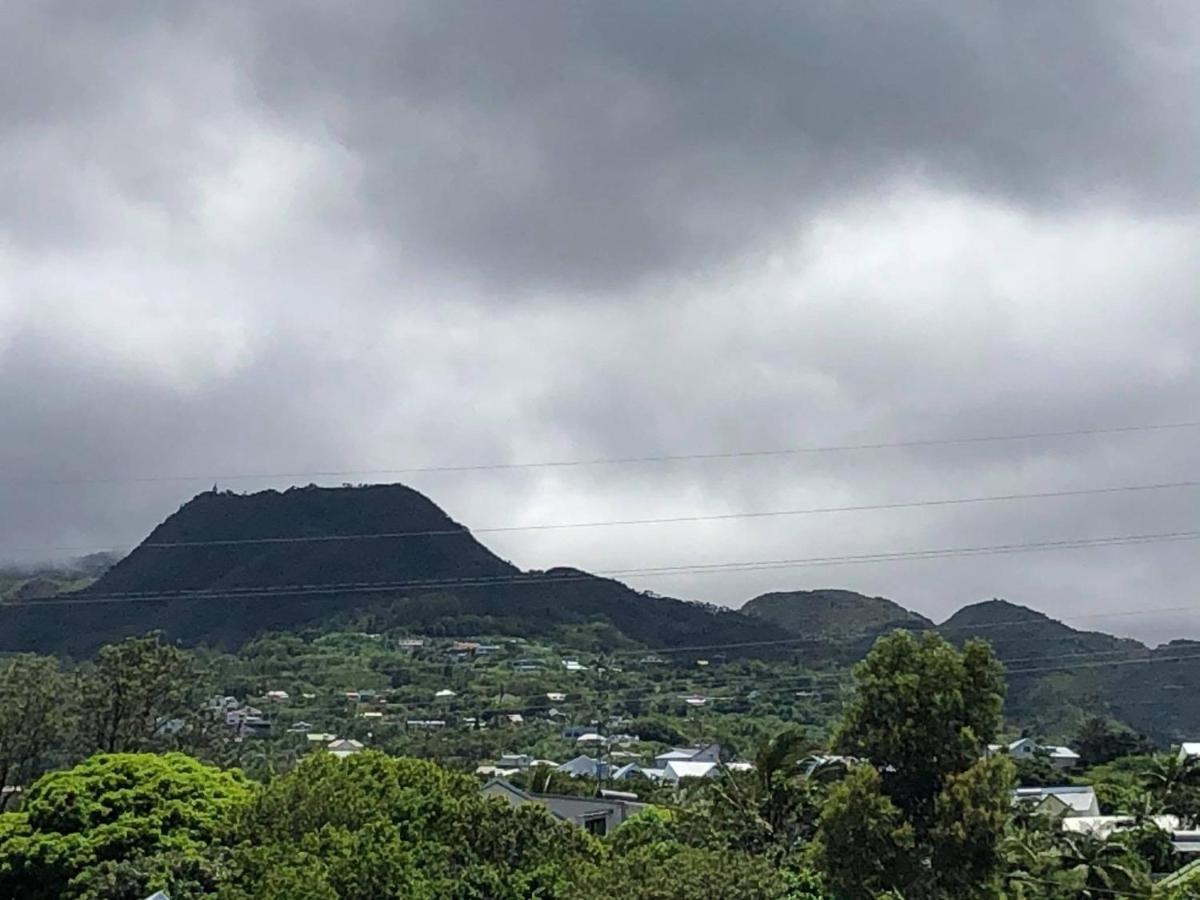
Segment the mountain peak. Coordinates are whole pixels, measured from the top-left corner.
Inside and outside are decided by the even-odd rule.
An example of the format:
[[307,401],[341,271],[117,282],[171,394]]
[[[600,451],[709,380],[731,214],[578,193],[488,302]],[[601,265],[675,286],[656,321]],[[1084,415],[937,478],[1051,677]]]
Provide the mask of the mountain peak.
[[871,597],[849,590],[829,588],[768,593],[753,598],[742,607],[743,612],[768,620],[783,628],[801,635],[828,638],[859,638],[897,627],[924,628],[934,625],[931,621],[884,597]]

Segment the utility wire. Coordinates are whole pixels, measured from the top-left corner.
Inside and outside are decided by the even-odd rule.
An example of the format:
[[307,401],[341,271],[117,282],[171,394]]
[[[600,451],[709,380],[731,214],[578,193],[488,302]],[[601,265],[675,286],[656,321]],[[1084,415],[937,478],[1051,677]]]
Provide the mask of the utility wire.
[[700,453],[649,455],[603,458],[453,465],[430,465],[377,469],[277,472],[142,476],[117,476],[90,478],[48,478],[0,481],[0,486],[101,484],[247,480],[288,478],[399,475],[561,468],[779,457],[784,456],[931,447],[1040,440],[1200,428],[1200,420],[1171,423],[1147,424],[1085,429],[917,439],[903,441],[837,444],[833,445]]
[[378,593],[398,590],[481,587],[509,584],[541,584],[600,580],[620,577],[644,577],[799,568],[805,567],[951,558],[959,557],[1200,540],[1200,530],[1052,541],[897,551],[870,554],[602,570],[592,573],[569,570],[541,574],[517,572],[510,575],[419,579],[388,581],[298,584],[240,588],[214,591],[205,589],[67,595],[22,603],[7,601],[0,606],[92,603],[130,601],[151,602],[182,599],[251,599],[257,597],[306,596],[328,594]]
[[[1003,494],[884,503],[666,517],[599,521],[566,522],[488,527],[472,529],[465,527],[416,531],[342,534],[328,534],[199,540],[161,541],[144,541],[135,549],[156,549],[362,541],[558,530],[678,524],[749,519],[939,507],[996,502],[1050,499],[1193,488],[1200,487],[1200,479],[1184,481],[1052,491]],[[10,548],[6,553],[57,552],[71,551],[78,552],[118,549],[112,545],[107,546],[75,547]]]

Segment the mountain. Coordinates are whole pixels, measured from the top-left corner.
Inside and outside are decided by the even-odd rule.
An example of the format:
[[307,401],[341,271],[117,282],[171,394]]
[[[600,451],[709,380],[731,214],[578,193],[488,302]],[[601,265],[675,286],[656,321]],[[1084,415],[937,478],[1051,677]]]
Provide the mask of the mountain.
[[1015,660],[1010,668],[1039,666],[1067,662],[1073,657],[1095,658],[1100,653],[1114,656],[1147,654],[1149,649],[1136,640],[1115,637],[1104,633],[1078,630],[1035,610],[999,599],[964,606],[936,628],[949,640],[960,644],[968,638],[979,638],[987,640],[1001,659]]
[[837,589],[821,589],[808,591],[773,592],[754,597],[741,607],[742,612],[771,622],[799,636],[823,640],[848,640],[857,641],[897,628],[923,629],[933,627],[932,621],[884,597],[870,597],[853,591]]
[[157,628],[183,642],[235,647],[264,630],[306,628],[338,617],[369,616],[376,626],[462,632],[542,633],[599,619],[634,641],[653,647],[775,640],[786,634],[769,622],[727,610],[639,593],[620,583],[569,568],[527,573],[496,556],[423,494],[399,484],[337,488],[308,487],[243,495],[216,491],[199,494],[157,527],[137,548],[88,587],[66,598],[35,599],[0,607],[0,652],[27,650],[85,655],[106,642]]

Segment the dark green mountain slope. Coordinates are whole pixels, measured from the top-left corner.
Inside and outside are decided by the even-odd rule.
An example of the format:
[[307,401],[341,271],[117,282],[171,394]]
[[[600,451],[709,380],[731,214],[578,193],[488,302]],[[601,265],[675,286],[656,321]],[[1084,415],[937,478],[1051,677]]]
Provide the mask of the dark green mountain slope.
[[368,611],[378,622],[392,626],[544,633],[556,627],[598,619],[609,622],[631,639],[653,647],[772,640],[784,634],[769,622],[703,605],[644,595],[619,583],[569,569],[527,574],[494,555],[425,496],[399,484],[354,488],[298,488],[245,495],[209,492],[197,496],[155,529],[140,546],[69,603],[32,600],[0,608],[0,651],[28,650],[82,654],[118,637],[157,628],[184,642],[234,646],[265,630],[307,627],[328,619]]
[[800,636],[832,640],[855,640],[901,627],[917,629],[933,627],[932,621],[883,597],[871,597],[851,591],[836,589],[820,589],[808,591],[772,592],[753,598],[741,607],[742,612],[767,620]]

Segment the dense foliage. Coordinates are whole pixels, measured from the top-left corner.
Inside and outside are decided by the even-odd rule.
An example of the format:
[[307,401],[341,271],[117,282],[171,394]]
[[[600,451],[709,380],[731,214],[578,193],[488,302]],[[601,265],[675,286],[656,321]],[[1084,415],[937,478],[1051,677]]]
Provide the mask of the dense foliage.
[[[345,898],[555,898],[853,900],[860,898],[1061,900],[1150,895],[1152,873],[1165,878],[1159,896],[1180,900],[1200,890],[1200,871],[1186,870],[1154,816],[1169,811],[1191,827],[1200,816],[1200,767],[1176,757],[1146,754],[1147,743],[1110,721],[1085,721],[1077,736],[1096,764],[1079,776],[1095,786],[1105,812],[1122,813],[1133,824],[1106,837],[1064,831],[1058,821],[1011,802],[1017,766],[982,751],[1005,732],[1003,671],[988,646],[970,641],[959,650],[934,634],[894,633],[878,640],[844,692],[771,688],[784,663],[755,660],[661,664],[640,650],[600,654],[590,625],[575,633],[573,650],[525,641],[478,653],[435,639],[402,647],[377,634],[334,632],[263,637],[236,656],[183,651],[152,635],[105,648],[94,661],[74,667],[27,655],[0,661],[0,765],[25,791],[8,794],[10,811],[0,814],[0,896],[23,900],[138,900],[161,888],[175,900],[341,900]],[[559,726],[569,721],[640,736],[620,745],[644,758],[668,744],[717,739],[753,767],[723,769],[718,777],[671,785],[641,780],[620,783],[652,804],[601,840],[535,806],[484,798],[470,769],[504,751],[565,759],[579,750]],[[254,736],[229,724],[208,697],[224,693],[253,698],[272,719],[270,733]],[[587,796],[602,786],[591,779],[532,769],[511,778],[530,789]],[[358,736],[371,747],[342,760],[288,725]],[[693,707],[680,698],[719,689],[734,699]],[[567,671],[557,662],[564,650],[582,661],[583,671]],[[408,716],[446,720],[440,728],[408,726]],[[1047,775],[1037,760],[1019,767],[1027,780]],[[535,671],[513,672],[513,660],[543,662]],[[548,717],[548,692],[570,717]],[[839,670],[805,673],[812,685]],[[507,711],[520,709],[526,720],[514,726]]]

